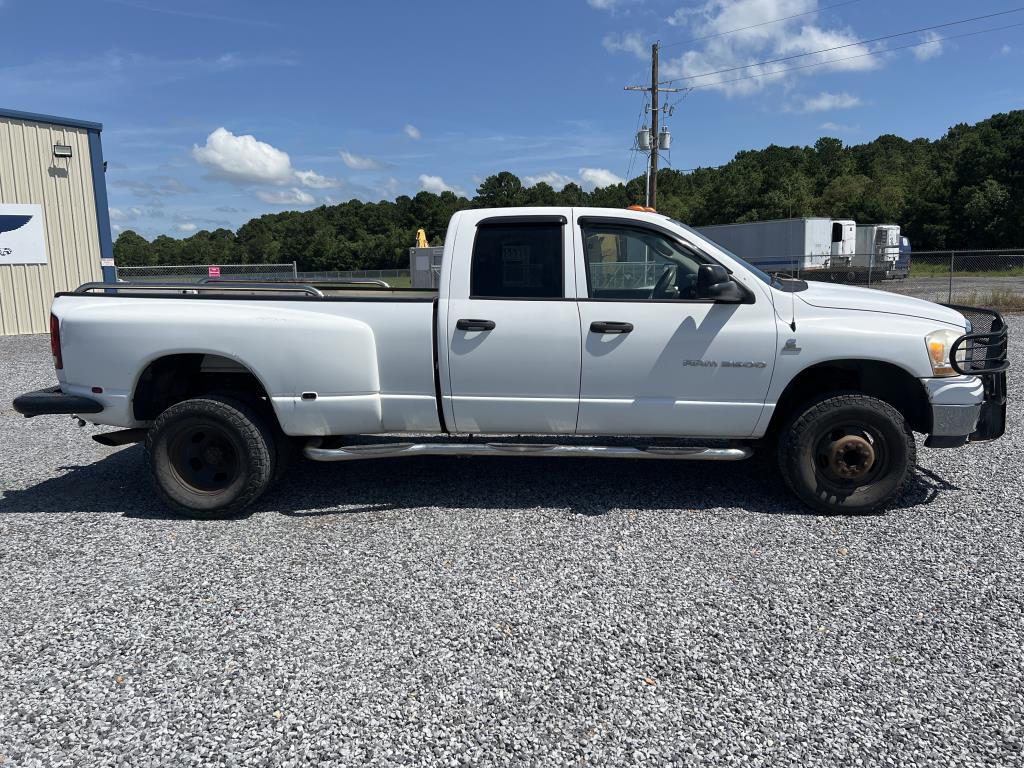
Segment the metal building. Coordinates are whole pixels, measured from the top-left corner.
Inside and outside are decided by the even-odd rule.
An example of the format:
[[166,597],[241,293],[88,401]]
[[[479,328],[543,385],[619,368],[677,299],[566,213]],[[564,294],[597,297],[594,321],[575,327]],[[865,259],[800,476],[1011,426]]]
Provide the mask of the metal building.
[[48,312],[54,293],[74,289],[83,282],[114,279],[113,254],[101,142],[102,124],[0,108],[0,335],[47,332]]
[[411,284],[413,288],[429,289],[439,287],[443,251],[443,245],[434,247],[413,247],[409,249]]

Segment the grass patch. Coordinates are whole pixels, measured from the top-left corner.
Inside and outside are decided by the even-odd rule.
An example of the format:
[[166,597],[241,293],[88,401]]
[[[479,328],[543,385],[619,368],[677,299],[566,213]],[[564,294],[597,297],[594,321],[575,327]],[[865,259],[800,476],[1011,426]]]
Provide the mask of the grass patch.
[[[967,271],[955,269],[953,273],[954,278],[959,277],[1024,277],[1024,266],[999,269],[987,270],[971,270]],[[948,262],[944,264],[934,263],[916,263],[912,262],[909,273],[910,277],[948,277],[950,272]]]
[[969,293],[954,294],[954,303],[959,303],[969,306],[975,306],[991,308],[1003,312],[1024,312],[1024,292],[1001,289],[989,291],[973,291]]

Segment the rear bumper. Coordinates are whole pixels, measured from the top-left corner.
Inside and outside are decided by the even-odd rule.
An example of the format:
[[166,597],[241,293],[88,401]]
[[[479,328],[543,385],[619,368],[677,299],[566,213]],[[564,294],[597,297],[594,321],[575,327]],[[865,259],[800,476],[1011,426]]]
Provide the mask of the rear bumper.
[[92,414],[101,412],[104,408],[103,404],[91,398],[80,395],[65,394],[58,386],[48,388],[19,395],[13,402],[14,409],[26,417],[55,414]]

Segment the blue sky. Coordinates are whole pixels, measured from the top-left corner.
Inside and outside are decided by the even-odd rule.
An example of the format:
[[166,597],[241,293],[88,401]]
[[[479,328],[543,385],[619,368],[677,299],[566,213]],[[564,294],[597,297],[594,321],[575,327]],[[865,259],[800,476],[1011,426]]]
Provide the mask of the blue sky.
[[[824,134],[855,144],[883,133],[936,138],[954,124],[1021,107],[1024,100],[1024,26],[881,55],[859,56],[887,46],[922,43],[929,32],[861,46],[853,42],[1016,7],[1013,0],[727,0],[519,0],[515,2],[237,2],[233,0],[92,0],[88,3],[0,0],[0,27],[6,31],[0,69],[0,106],[101,121],[114,229],[182,236],[201,228],[236,227],[256,215],[354,198],[373,200],[448,188],[471,194],[483,177],[502,170],[554,183],[602,184],[639,173],[642,162],[630,152],[642,97],[621,87],[649,79],[649,43],[658,38],[664,43],[662,70],[665,77],[690,76],[847,44],[841,51],[679,82],[703,85],[680,100],[669,123],[674,138],[670,161],[677,169],[722,164],[741,149],[811,143]],[[930,32],[945,37],[1024,21],[1023,12]],[[834,64],[732,82],[738,76],[855,55]],[[799,17],[717,37],[706,36],[798,13]]]

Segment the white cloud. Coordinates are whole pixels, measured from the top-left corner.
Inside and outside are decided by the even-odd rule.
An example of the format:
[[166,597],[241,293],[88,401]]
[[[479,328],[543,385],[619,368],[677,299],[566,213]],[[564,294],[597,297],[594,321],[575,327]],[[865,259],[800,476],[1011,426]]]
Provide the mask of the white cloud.
[[142,208],[138,207],[123,208],[115,207],[109,207],[109,217],[112,222],[124,222],[133,221],[142,216],[144,212]]
[[522,180],[527,187],[532,187],[539,183],[547,183],[556,190],[560,190],[570,183],[578,183],[577,180],[563,174],[554,171],[550,171],[542,174],[524,176]]
[[294,187],[287,190],[281,190],[269,191],[261,190],[256,193],[257,197],[262,201],[269,204],[286,206],[289,205],[310,205],[315,202],[315,198],[308,193],[298,188]]
[[683,26],[687,25],[692,17],[703,12],[703,7],[680,7],[669,17],[664,20],[671,26]]
[[195,223],[191,222],[181,222],[175,225],[175,229],[179,232],[184,233],[191,233],[196,231],[198,227]]
[[403,129],[403,130],[407,137],[414,140],[419,140],[422,135],[420,130],[411,124],[406,124]]
[[1000,54],[1004,56],[1009,55],[1013,50],[1009,44],[1004,44],[1000,50]]
[[943,52],[943,45],[940,35],[933,31],[927,31],[922,36],[923,42],[928,43],[912,49],[915,57],[920,61],[924,61],[929,60],[938,56]]
[[618,176],[609,170],[600,168],[580,168],[579,172],[582,185],[586,189],[591,190],[595,188],[611,186],[617,184],[625,183],[625,179]]
[[422,189],[438,194],[445,191],[450,191],[459,195],[464,194],[461,190],[446,183],[442,177],[435,175],[420,174],[419,181]]
[[377,161],[369,157],[361,156],[342,150],[340,156],[347,167],[354,170],[362,171],[379,169],[380,165]]
[[621,0],[587,0],[588,4],[593,8],[601,10],[614,10],[619,4]]
[[284,185],[297,183],[303,186],[319,189],[339,186],[340,182],[323,176],[312,171],[297,171],[293,169],[289,155],[283,151],[250,135],[236,135],[223,127],[219,127],[208,136],[204,146],[194,145],[192,151],[193,158],[208,169],[214,177],[235,183]]
[[[854,43],[860,38],[852,29],[842,26],[818,27],[819,18],[812,12],[822,9],[818,0],[706,0],[704,6],[673,15],[673,24],[685,27],[692,37],[719,36],[701,41],[679,56],[662,61],[662,72],[666,78],[687,78],[679,81],[678,86],[701,86],[720,90],[728,95],[748,95],[759,91],[770,84],[827,71],[863,71],[881,66],[881,60],[871,57],[835,60],[870,53],[868,46]],[[838,51],[808,55],[789,61],[748,67],[751,62],[778,59],[837,46],[847,46]],[[753,25],[807,12],[811,14],[762,26]],[[821,66],[784,73],[783,69],[817,63]]]
[[196,161],[210,169],[213,174],[227,180],[246,183],[264,183],[285,184],[292,178],[293,172],[289,155],[267,143],[259,141],[252,135],[237,136],[223,127],[219,127],[208,136],[204,147],[194,145],[192,155]]
[[341,182],[337,179],[322,176],[312,171],[296,171],[294,174],[295,179],[301,184],[306,187],[314,189],[320,189],[335,188],[341,185]]
[[846,125],[830,121],[828,121],[819,126],[821,130],[839,133],[850,133],[859,130],[859,126]]
[[650,49],[639,32],[630,32],[619,35],[608,34],[602,40],[602,45],[608,52],[613,53],[621,52],[628,53],[642,60],[648,60],[650,53]]
[[847,92],[833,93],[823,91],[816,96],[804,97],[801,111],[808,112],[822,112],[853,108],[861,105],[863,101],[858,97]]
[[377,192],[386,198],[393,199],[398,195],[401,188],[401,184],[397,178],[390,177],[377,187]]

